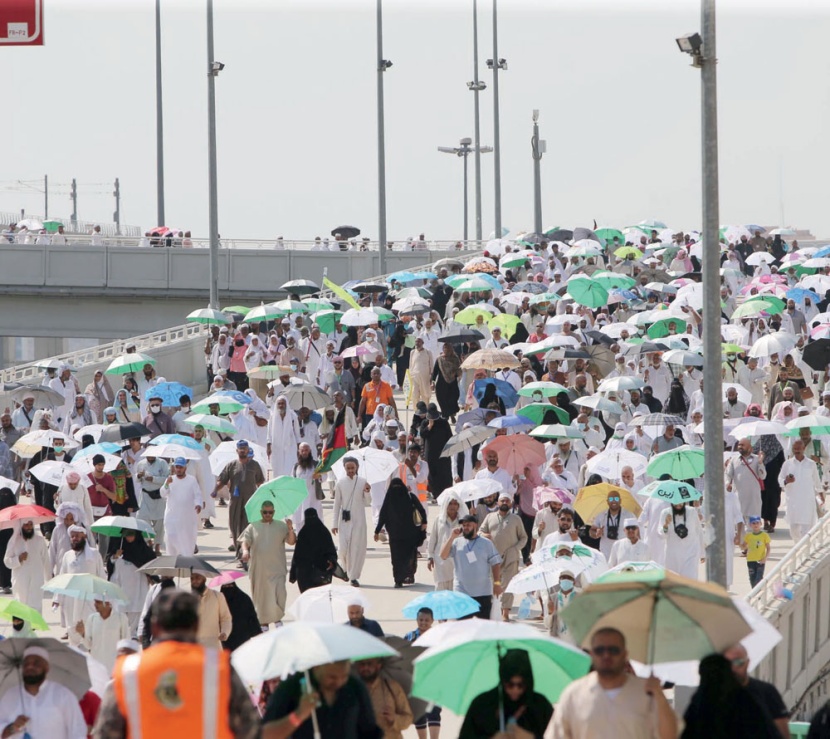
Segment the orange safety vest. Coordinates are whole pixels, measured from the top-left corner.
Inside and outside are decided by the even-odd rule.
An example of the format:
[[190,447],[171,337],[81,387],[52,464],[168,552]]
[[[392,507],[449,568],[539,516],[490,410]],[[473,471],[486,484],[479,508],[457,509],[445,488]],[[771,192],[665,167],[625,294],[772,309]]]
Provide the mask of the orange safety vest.
[[115,695],[120,712],[126,719],[128,739],[142,739],[160,735],[193,739],[233,739],[229,724],[229,712],[231,676],[229,652],[171,640],[160,643],[141,653],[122,657],[116,663],[113,675]]
[[[425,502],[427,499],[427,494],[428,486],[426,482],[420,483],[416,482],[416,486],[418,498],[421,502]],[[407,475],[412,473],[411,471],[404,461],[399,464],[399,478],[407,485]]]

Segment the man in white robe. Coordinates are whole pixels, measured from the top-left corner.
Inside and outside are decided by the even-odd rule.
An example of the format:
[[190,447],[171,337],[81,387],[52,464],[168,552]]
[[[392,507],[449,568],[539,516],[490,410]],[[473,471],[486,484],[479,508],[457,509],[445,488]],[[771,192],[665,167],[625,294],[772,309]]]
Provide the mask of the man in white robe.
[[805,456],[803,440],[795,439],[792,446],[792,456],[783,463],[779,476],[779,482],[786,497],[787,518],[790,526],[791,537],[795,543],[803,538],[817,521],[816,495],[819,494],[823,503],[824,499],[817,467],[814,461]]
[[165,550],[168,555],[177,555],[192,556],[196,550],[199,515],[202,509],[202,491],[195,477],[187,475],[187,460],[182,457],[174,459],[173,475],[169,476],[160,489],[161,497],[167,501],[164,517],[164,524],[166,535],[166,543]]
[[289,407],[285,396],[279,396],[274,404],[269,422],[267,452],[270,459],[273,477],[284,475],[291,475],[297,458],[297,449],[301,440],[296,413]]
[[[106,580],[107,576],[101,556],[96,548],[88,542],[86,529],[75,524],[69,530],[71,549],[65,553],[61,562],[59,574],[91,574]],[[63,611],[61,621],[67,625],[70,646],[77,647],[81,644],[82,638],[75,627],[94,611],[92,602],[66,596],[59,596],[56,602],[60,603]]]
[[130,638],[130,628],[126,614],[114,611],[112,604],[99,600],[94,601],[95,612],[89,616],[81,623],[77,625],[76,629],[83,639],[83,645],[92,658],[104,665],[110,673],[115,665],[117,653],[117,645],[120,640]]
[[56,507],[66,503],[72,503],[76,505],[81,509],[83,514],[80,520],[77,517],[75,523],[80,523],[89,527],[94,521],[93,512],[88,490],[85,485],[80,484],[81,477],[76,471],[72,470],[67,472],[64,478],[64,482],[59,487],[56,496],[55,503]]
[[766,470],[763,460],[763,453],[757,456],[752,453],[752,444],[748,438],[744,438],[739,441],[737,446],[739,454],[731,458],[726,466],[726,489],[730,491],[735,490],[738,495],[742,512],[746,522],[752,517],[760,516],[762,499],[761,488],[762,482],[766,477]]
[[18,529],[17,525],[7,546],[4,561],[5,566],[12,571],[12,593],[15,599],[41,613],[43,594],[41,587],[52,576],[46,539],[35,528],[33,522],[29,520],[22,523]]
[[54,421],[58,428],[63,428],[64,423],[71,413],[75,405],[75,396],[80,393],[80,388],[76,380],[72,375],[69,365],[65,364],[61,366],[59,376],[53,379],[49,383],[49,387],[64,398],[63,404],[54,408]]
[[333,533],[339,536],[339,553],[341,562],[353,586],[359,586],[359,580],[365,561],[367,546],[367,529],[365,507],[371,503],[369,496],[371,489],[365,478],[357,476],[359,464],[355,458],[347,456],[343,461],[346,475],[336,483],[333,513]]
[[625,537],[614,542],[608,561],[609,568],[628,562],[641,562],[648,561],[648,548],[645,542],[639,536],[639,524],[636,518],[628,518],[624,520]]

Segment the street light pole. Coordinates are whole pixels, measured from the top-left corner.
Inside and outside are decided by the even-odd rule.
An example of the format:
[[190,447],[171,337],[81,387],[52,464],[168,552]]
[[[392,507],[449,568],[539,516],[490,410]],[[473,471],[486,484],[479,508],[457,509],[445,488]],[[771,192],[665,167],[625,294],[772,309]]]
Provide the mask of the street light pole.
[[386,188],[385,165],[385,129],[384,106],[384,74],[387,69],[392,66],[392,62],[383,58],[383,41],[382,0],[377,0],[377,83],[378,149],[378,201],[379,233],[379,262],[380,274],[386,274],[387,225],[386,218]]
[[500,132],[499,81],[499,72],[502,68],[506,69],[506,62],[500,59],[498,53],[498,23],[497,0],[492,0],[493,8],[493,59],[491,60],[493,73],[494,136],[494,200],[495,222],[495,238],[501,238],[502,234],[500,164]]
[[161,226],[165,224],[164,165],[163,124],[162,79],[161,17],[161,0],[156,0],[155,9],[156,79],[156,120],[157,152],[157,225]]
[[468,156],[470,152],[469,146],[468,146],[462,155],[463,157],[463,235],[465,246],[468,239]]
[[539,129],[538,125],[539,111],[534,109],[533,114],[533,133],[531,142],[532,152],[532,156],[534,163],[534,231],[538,234],[542,234],[542,208],[541,185],[541,159],[546,150],[546,142],[539,139]]
[[465,137],[460,140],[458,147],[438,147],[438,151],[443,153],[452,154],[464,159],[463,197],[464,195],[463,209],[464,213],[463,236],[465,243],[468,239],[468,157],[470,153],[475,152],[476,154],[493,152],[493,147],[487,146],[471,146],[472,139]]
[[208,71],[208,144],[209,166],[209,237],[210,259],[210,307],[219,310],[218,285],[218,251],[219,247],[218,230],[218,203],[216,131],[215,90],[215,78],[224,65],[214,60],[213,9],[213,0],[207,0],[207,49]]
[[481,90],[486,89],[485,83],[479,81],[478,74],[478,44],[477,21],[477,0],[473,0],[473,42],[474,70],[473,82],[468,84],[468,88],[474,92],[474,132],[475,188],[476,228],[476,240],[482,242],[482,215],[480,141],[480,111],[479,94]]

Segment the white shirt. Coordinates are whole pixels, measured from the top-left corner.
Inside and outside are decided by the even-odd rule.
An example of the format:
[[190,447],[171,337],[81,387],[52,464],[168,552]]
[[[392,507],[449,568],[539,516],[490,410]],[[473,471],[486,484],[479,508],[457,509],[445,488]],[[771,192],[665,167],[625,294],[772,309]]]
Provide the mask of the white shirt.
[[[816,464],[806,456],[800,462],[792,457],[783,463],[779,476],[779,483],[786,495],[787,505],[787,517],[790,523],[811,526],[817,522],[816,495],[821,490],[821,485]],[[796,481],[787,484],[783,481],[792,473]]]
[[503,492],[512,496],[516,491],[516,486],[512,478],[508,472],[501,468],[497,468],[495,472],[491,472],[486,467],[477,473],[474,479],[491,479],[495,480],[501,484]]
[[636,544],[632,544],[628,538],[623,538],[614,542],[608,561],[609,568],[627,562],[643,562],[649,560],[647,543],[639,538]]
[[28,716],[30,720],[23,731],[14,733],[11,737],[23,737],[26,732],[34,739],[87,739],[87,727],[77,699],[69,689],[60,684],[47,679],[41,685],[37,695],[32,695],[26,691],[16,688],[8,689],[0,699],[0,723],[4,727],[12,723],[20,715]]

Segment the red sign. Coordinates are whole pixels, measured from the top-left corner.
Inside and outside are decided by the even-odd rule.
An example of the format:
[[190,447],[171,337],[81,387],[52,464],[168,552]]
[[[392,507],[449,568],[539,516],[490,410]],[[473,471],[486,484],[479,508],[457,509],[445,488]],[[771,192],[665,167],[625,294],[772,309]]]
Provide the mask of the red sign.
[[0,0],[0,45],[39,46],[44,44],[43,13],[43,0]]

